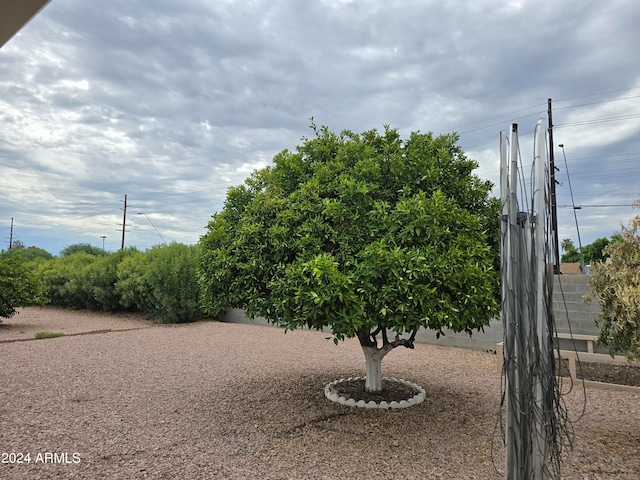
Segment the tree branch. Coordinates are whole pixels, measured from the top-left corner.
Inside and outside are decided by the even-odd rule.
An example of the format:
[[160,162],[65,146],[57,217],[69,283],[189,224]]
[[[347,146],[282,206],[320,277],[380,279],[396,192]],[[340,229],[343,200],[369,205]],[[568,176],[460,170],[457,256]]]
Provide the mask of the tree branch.
[[395,338],[397,339],[392,342],[388,343],[388,345],[382,349],[387,348],[389,352],[391,350],[399,346],[403,346],[407,348],[414,349],[414,344],[412,339],[406,339],[397,337]]
[[366,330],[359,330],[356,334],[362,347],[366,347],[370,348],[377,349],[377,343],[374,336],[372,336],[370,332]]
[[[397,334],[394,341],[389,341],[386,333],[386,329],[379,327],[373,332],[368,332],[363,330],[356,333],[362,347],[372,348],[376,350],[375,356],[382,358],[393,349],[399,346],[403,346],[407,348],[414,349],[414,341],[417,330],[413,330],[409,339],[401,338]],[[378,348],[377,342],[375,336],[382,331],[383,343],[382,347]]]
[[389,344],[389,341],[388,341],[386,329],[382,329],[383,346],[385,346]]
[[379,332],[380,334],[380,331],[383,331],[382,327],[378,327],[375,331],[369,334],[373,343],[374,343],[376,348],[377,348],[377,341],[376,337]]

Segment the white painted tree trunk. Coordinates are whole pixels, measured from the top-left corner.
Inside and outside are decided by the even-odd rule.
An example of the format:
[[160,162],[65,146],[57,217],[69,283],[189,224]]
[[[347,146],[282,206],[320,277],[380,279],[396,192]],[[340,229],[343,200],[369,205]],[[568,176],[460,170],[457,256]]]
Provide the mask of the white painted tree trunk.
[[381,371],[381,363],[382,359],[387,352],[385,351],[370,347],[366,347],[362,347],[365,356],[366,364],[366,371],[365,390],[368,392],[382,392]]

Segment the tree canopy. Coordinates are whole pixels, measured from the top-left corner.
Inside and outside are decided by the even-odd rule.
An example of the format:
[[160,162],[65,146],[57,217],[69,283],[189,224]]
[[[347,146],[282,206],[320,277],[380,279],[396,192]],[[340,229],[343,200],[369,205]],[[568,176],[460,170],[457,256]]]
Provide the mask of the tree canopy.
[[[385,353],[399,344],[412,348],[416,331],[421,327],[432,328],[440,334],[446,329],[471,332],[486,325],[499,310],[498,237],[498,204],[489,195],[492,185],[472,173],[478,164],[465,156],[454,134],[437,136],[415,132],[404,142],[397,131],[386,126],[383,133],[373,130],[357,134],[347,131],[336,134],[312,124],[315,138],[305,138],[295,152],[284,150],[275,156],[273,165],[253,173],[243,185],[229,189],[223,211],[214,215],[203,238],[200,273],[204,304],[209,314],[219,315],[229,308],[243,308],[249,316],[261,316],[289,330],[302,326],[318,329],[329,326],[336,342],[357,335],[363,347],[378,348],[378,334]],[[410,334],[409,339],[388,340],[387,331]]]
[[54,258],[52,254],[45,250],[34,246],[26,248],[22,247],[17,248],[15,247],[4,253],[8,256],[19,259],[25,261],[50,260]]
[[[628,227],[624,227],[614,242],[610,243],[603,251],[610,259],[605,262],[601,261],[592,266],[589,281],[592,288],[590,293],[585,298],[589,303],[597,298],[602,310],[595,323],[600,327],[599,338],[599,343],[608,346],[612,355],[618,352],[625,353],[630,360],[640,360],[640,215],[637,215],[630,223]],[[639,209],[640,200],[634,204]]]
[[576,249],[571,239],[566,238],[564,239],[563,239],[560,245],[562,250],[565,252]]
[[576,248],[570,239],[562,239],[561,247],[565,252],[561,258],[562,263],[581,262],[583,259],[585,264],[589,265],[597,262],[606,260],[609,256],[606,252],[606,247],[611,243],[621,241],[620,235],[615,234],[609,239],[605,237],[596,239],[592,243],[582,247],[582,256],[580,250]]
[[102,248],[94,246],[88,243],[76,243],[78,244],[67,245],[60,253],[61,257],[68,256],[79,252],[83,252],[91,255],[98,256],[103,256],[107,254]]

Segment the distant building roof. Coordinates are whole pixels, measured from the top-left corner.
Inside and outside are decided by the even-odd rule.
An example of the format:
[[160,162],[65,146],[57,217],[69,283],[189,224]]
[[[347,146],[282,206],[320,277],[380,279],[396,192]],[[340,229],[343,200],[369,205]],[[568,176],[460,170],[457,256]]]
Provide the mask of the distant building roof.
[[561,273],[565,275],[583,275],[582,266],[580,262],[572,262],[570,263],[560,263],[560,269]]

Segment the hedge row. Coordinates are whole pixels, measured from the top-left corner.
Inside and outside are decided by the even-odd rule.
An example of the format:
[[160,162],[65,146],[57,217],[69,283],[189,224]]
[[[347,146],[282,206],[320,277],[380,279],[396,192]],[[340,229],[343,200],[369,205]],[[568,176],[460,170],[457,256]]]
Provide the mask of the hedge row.
[[72,309],[87,309],[113,312],[120,311],[141,311],[159,322],[178,323],[195,321],[204,317],[200,304],[200,297],[197,279],[198,255],[198,246],[189,246],[175,242],[168,245],[159,245],[143,253],[134,248],[99,256],[81,251],[50,260],[36,259],[25,263],[26,267],[43,283],[45,303]]

